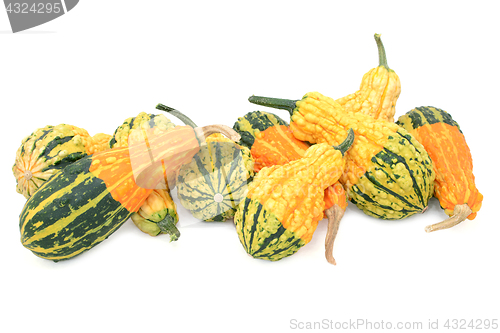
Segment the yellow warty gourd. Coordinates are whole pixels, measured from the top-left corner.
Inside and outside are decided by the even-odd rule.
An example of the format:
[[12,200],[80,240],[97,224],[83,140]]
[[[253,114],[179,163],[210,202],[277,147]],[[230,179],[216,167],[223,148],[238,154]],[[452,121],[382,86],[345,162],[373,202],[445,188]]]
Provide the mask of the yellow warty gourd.
[[393,70],[388,67],[386,55],[384,47],[380,38],[380,34],[375,34],[375,39],[377,43],[379,54],[379,66],[372,69],[363,76],[359,90],[354,93],[336,100],[346,111],[353,112],[358,112],[369,115],[378,119],[394,122],[395,108],[397,100],[401,92],[401,86],[399,77]]

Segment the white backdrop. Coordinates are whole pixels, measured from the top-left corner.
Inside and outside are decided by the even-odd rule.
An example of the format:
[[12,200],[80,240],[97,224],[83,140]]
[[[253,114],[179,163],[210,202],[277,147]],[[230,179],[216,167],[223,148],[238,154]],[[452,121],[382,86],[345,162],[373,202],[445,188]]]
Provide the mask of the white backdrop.
[[[188,332],[212,330],[223,332],[289,332],[319,321],[324,332],[343,324],[343,331],[356,328],[345,323],[368,321],[375,327],[420,322],[424,331],[437,320],[442,329],[447,320],[500,320],[498,259],[500,231],[498,213],[497,172],[499,107],[498,100],[500,68],[498,2],[423,1],[413,4],[398,1],[354,2],[326,1],[254,1],[245,3],[232,1],[99,1],[83,0],[68,15],[22,33],[11,34],[6,12],[0,10],[1,75],[0,86],[4,130],[0,132],[4,155],[1,173],[4,209],[0,246],[2,255],[0,332]],[[398,117],[416,106],[434,106],[449,111],[462,128],[473,155],[476,184],[484,196],[483,207],[476,218],[449,230],[426,234],[423,227],[447,218],[435,198],[426,213],[399,221],[382,221],[367,216],[350,204],[343,219],[333,252],[338,266],[329,265],[324,258],[325,219],[320,224],[311,242],[291,257],[274,263],[250,258],[240,244],[232,223],[200,223],[179,205],[181,239],[171,244],[167,235],[154,238],[142,233],[129,220],[104,243],[71,260],[57,263],[38,258],[20,244],[18,222],[25,198],[15,192],[15,181],[11,169],[20,140],[37,128],[64,123],[85,127],[92,135],[100,132],[111,133],[125,119],[144,111],[156,114],[155,105],[161,102],[189,114],[199,125],[222,123],[232,126],[239,116],[262,108],[246,101],[251,94],[296,99],[313,90],[337,99],[357,90],[364,74],[379,62],[373,33],[381,33],[390,66],[401,78],[402,91],[396,107]],[[272,111],[287,119],[287,111]],[[359,324],[357,332],[368,328]]]

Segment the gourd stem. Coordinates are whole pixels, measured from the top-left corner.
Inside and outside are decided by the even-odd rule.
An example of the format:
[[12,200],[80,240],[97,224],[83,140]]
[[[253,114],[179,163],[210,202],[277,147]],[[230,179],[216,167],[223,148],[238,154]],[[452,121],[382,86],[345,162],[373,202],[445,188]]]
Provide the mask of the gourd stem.
[[198,127],[189,117],[177,110],[173,108],[167,106],[160,103],[156,107],[156,109],[167,112],[171,114],[179,119],[186,125],[193,127],[193,128]]
[[217,125],[208,125],[200,128],[200,127],[195,128],[194,130],[198,138],[201,142],[204,142],[205,138],[212,134],[216,133],[220,133],[222,134],[231,140],[236,142],[240,140],[241,136],[234,130],[226,125],[219,124]]
[[355,137],[352,128],[348,131],[347,137],[343,142],[336,146],[332,146],[337,150],[339,150],[342,154],[343,157],[347,151],[352,145]]
[[297,100],[281,99],[277,98],[273,98],[258,96],[252,96],[248,99],[251,103],[255,104],[289,111],[291,116],[293,113],[294,108],[295,110]]
[[335,204],[334,206],[324,211],[327,216],[328,220],[327,233],[325,239],[325,256],[328,262],[336,266],[336,262],[333,256],[333,249],[334,241],[338,232],[340,222],[345,212],[339,206]]
[[216,133],[220,133],[224,135],[228,138],[233,141],[239,141],[241,137],[236,131],[229,127],[225,125],[210,125],[199,128],[189,117],[177,110],[167,106],[160,103],[156,107],[156,109],[167,112],[173,115],[182,121],[187,125],[193,127],[197,136],[201,142],[204,142],[205,138],[212,134]]
[[382,66],[389,70],[390,69],[388,65],[387,60],[385,49],[382,42],[380,36],[382,35],[378,34],[375,34],[374,36],[377,44],[379,57],[379,66]]
[[431,232],[450,228],[460,223],[466,219],[472,212],[471,208],[466,204],[459,205],[455,205],[453,215],[449,218],[441,222],[431,225],[427,226],[425,229],[426,232]]
[[167,215],[163,220],[157,223],[157,224],[160,229],[162,233],[169,234],[170,236],[170,241],[177,241],[180,236],[180,233],[178,229],[175,225],[175,223],[174,219],[171,215]]

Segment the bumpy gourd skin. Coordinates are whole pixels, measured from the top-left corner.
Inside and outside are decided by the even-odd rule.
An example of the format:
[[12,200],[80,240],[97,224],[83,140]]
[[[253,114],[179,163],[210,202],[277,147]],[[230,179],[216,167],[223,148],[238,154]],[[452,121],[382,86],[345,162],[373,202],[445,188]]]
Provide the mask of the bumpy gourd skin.
[[254,162],[254,171],[258,172],[264,167],[269,167],[275,165],[282,165],[295,158],[297,150],[300,154],[300,158],[310,145],[295,139],[291,133],[287,123],[282,119],[276,115],[271,113],[258,111],[248,112],[245,116],[238,118],[233,127],[241,136],[240,144],[250,149]]
[[93,143],[94,144],[89,147],[87,147],[87,154],[90,154],[89,155],[109,149],[109,141],[112,137],[111,135],[103,133],[98,133],[92,137]]
[[311,142],[326,142],[333,145],[339,143],[349,127],[352,128],[356,135],[353,145],[347,153],[346,160],[346,170],[340,180],[347,189],[350,200],[354,202],[369,215],[386,219],[399,219],[424,210],[432,194],[435,175],[432,167],[432,163],[423,146],[406,131],[393,123],[374,119],[370,116],[362,114],[347,114],[340,105],[333,107],[335,101],[318,93],[309,93],[300,101],[296,103],[297,107],[293,113],[291,127],[294,134],[297,138]]
[[[240,117],[233,127],[241,136],[240,144],[244,145],[250,149],[252,157],[254,161],[254,168],[255,172],[259,172],[263,167],[270,167],[276,165],[283,165],[293,160],[302,158],[311,144],[301,141],[294,137],[288,123],[273,113],[258,111],[248,112],[244,117]],[[325,191],[325,209],[329,209],[335,204],[345,212],[347,204],[345,192],[340,184],[336,182],[335,189],[328,187]]]
[[[20,216],[21,243],[40,257],[57,261],[71,258],[90,249],[104,240],[125,222],[133,213],[138,211],[157,183],[167,174],[171,173],[190,160],[199,149],[199,142],[195,131],[189,127],[178,126],[169,132],[155,137],[149,135],[151,152],[157,163],[152,163],[148,151],[141,146],[119,147],[87,156],[73,163],[51,177],[27,202]],[[134,177],[134,173],[144,175],[144,179]],[[170,162],[164,164],[159,162],[166,159]],[[132,161],[144,161],[136,165]],[[135,182],[138,178],[142,183]],[[137,166],[139,170],[132,166]]]
[[22,140],[21,146],[17,149],[15,163],[12,169],[17,182],[16,190],[28,199],[40,186],[58,171],[68,165],[86,156],[103,150],[102,144],[101,140],[105,134],[99,134],[95,136],[95,140],[90,136],[86,130],[72,125],[62,124],[54,126],[49,125],[36,130],[31,134]]
[[359,90],[354,93],[335,100],[349,112],[358,112],[369,115],[375,118],[384,120],[394,122],[395,108],[397,100],[401,92],[401,85],[399,77],[393,70],[388,67],[384,48],[380,39],[380,35],[376,33],[375,37],[379,51],[379,66],[364,74]]
[[124,147],[128,146],[129,135],[133,130],[138,129],[144,129],[157,128],[161,130],[166,131],[176,126],[168,118],[161,114],[156,115],[154,114],[148,114],[144,112],[140,112],[137,116],[128,118],[117,128],[112,136],[109,141],[109,148],[120,147]]
[[475,184],[471,153],[458,123],[452,119],[451,115],[443,110],[432,107],[417,107],[399,118],[397,123],[409,131],[426,149],[434,163],[434,169],[436,174],[434,194],[447,215],[454,216],[455,206],[467,204],[471,210],[470,214],[466,217],[471,220],[475,218],[482,204],[483,195],[478,190]]
[[[233,127],[241,136],[240,142],[250,148],[252,156],[255,162],[255,171],[257,172],[264,167],[270,167],[274,165],[283,165],[295,160],[302,158],[307,150],[311,145],[307,142],[298,140],[293,134],[288,123],[273,113],[258,111],[253,111],[238,119]],[[341,220],[347,207],[347,200],[346,193],[342,185],[338,181],[324,190],[324,217],[328,219],[328,230],[325,245],[327,249],[326,258],[330,263],[335,264],[335,261],[332,255],[333,243]]]
[[290,128],[297,139],[314,143],[327,143],[333,145],[339,144],[349,128],[353,129],[355,136],[353,145],[346,155],[346,168],[340,180],[347,190],[348,198],[366,213],[372,216],[385,219],[400,219],[423,211],[432,195],[435,175],[432,166],[432,162],[423,146],[406,131],[393,123],[381,120],[359,113],[346,112],[336,101],[317,92],[312,92],[305,95],[302,100],[296,101],[253,96],[249,99],[252,103],[289,110],[292,114]]
[[179,172],[177,184],[177,195],[183,207],[189,210],[195,218],[205,221],[217,221],[221,222],[233,218],[236,208],[242,199],[246,196],[247,184],[254,177],[254,165],[249,149],[236,143],[220,134],[216,133],[209,136],[205,139],[206,145],[202,146],[200,150],[193,158],[191,162],[183,166]]
[[[176,206],[171,196],[169,186],[175,185],[175,177],[170,177],[170,179],[164,179],[146,201],[139,211],[132,214],[131,218],[135,225],[142,231],[152,236],[156,236],[162,233],[170,234],[172,240],[177,240],[178,230],[175,228],[178,218]],[[148,114],[144,112],[140,112],[136,117],[127,118],[115,131],[113,135],[108,140],[107,145],[112,148],[123,147],[127,147],[131,144],[144,141],[144,131],[157,135],[167,131],[175,127],[175,124],[163,115]],[[166,219],[169,219],[169,227],[160,229],[159,223]]]
[[326,144],[317,144],[308,149],[303,158],[281,165],[263,168],[249,185],[247,197],[240,204],[235,216],[235,223],[240,241],[247,252],[253,257],[269,260],[278,260],[293,254],[310,241],[319,221],[323,218],[324,202],[324,190],[337,181],[341,174],[345,163],[341,152]]
[[[243,166],[246,172],[246,179],[250,179],[254,176],[255,172],[254,160],[253,159],[250,150],[246,147],[239,144],[235,145],[241,150]],[[219,133],[213,133],[204,140],[207,144],[211,142],[223,142],[233,144],[235,142],[231,140]]]

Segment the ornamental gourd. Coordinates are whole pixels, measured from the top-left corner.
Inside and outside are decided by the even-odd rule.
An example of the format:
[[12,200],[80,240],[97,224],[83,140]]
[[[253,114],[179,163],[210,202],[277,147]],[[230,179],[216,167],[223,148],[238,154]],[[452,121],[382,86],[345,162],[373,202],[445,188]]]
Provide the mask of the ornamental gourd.
[[[135,225],[142,231],[152,236],[156,236],[160,234],[169,234],[171,241],[178,240],[180,233],[176,226],[178,220],[177,208],[170,194],[170,187],[175,186],[175,174],[168,179],[164,179],[159,186],[160,188],[152,192],[139,211],[132,214],[131,218]],[[128,118],[115,130],[114,135],[110,138],[108,143],[111,148],[122,147],[127,147],[130,142],[142,140],[142,130],[154,129],[165,132],[175,127],[175,124],[162,114],[149,114],[142,112],[136,116]]]
[[154,114],[149,114],[144,112],[140,112],[137,116],[128,118],[117,128],[112,136],[109,141],[109,148],[124,147],[128,146],[128,142],[131,131],[135,129],[144,129],[157,128],[161,130],[166,131],[170,129],[175,127],[175,124],[171,122],[168,118],[161,114],[156,115]]
[[134,224],[142,231],[152,236],[156,236],[160,234],[169,234],[171,242],[178,240],[180,233],[176,226],[175,226],[179,220],[175,204],[168,190],[154,189],[149,195],[140,208],[138,212],[132,214],[131,218]]
[[109,141],[112,137],[111,135],[103,133],[98,133],[92,137],[93,143],[94,144],[89,147],[87,147],[87,154],[90,154],[89,155],[109,149]]
[[290,161],[292,156],[297,149],[304,153],[310,145],[294,138],[290,131],[287,122],[274,114],[260,111],[248,112],[245,116],[238,118],[232,128],[241,135],[240,144],[250,149],[254,162],[254,172],[260,171],[263,167],[284,164]]
[[314,145],[308,149],[303,157],[283,165],[278,165],[263,168],[249,185],[248,194],[238,207],[234,220],[239,239],[246,252],[255,258],[276,261],[292,255],[311,240],[319,221],[323,216],[325,189],[335,183],[341,175],[345,163],[343,155],[353,142],[352,130],[347,138],[339,147],[335,148],[325,143]]
[[185,165],[180,169],[177,182],[177,195],[182,205],[191,212],[195,218],[205,221],[225,221],[232,218],[241,199],[245,197],[248,183],[252,180],[254,174],[252,161],[249,150],[231,141],[218,141],[208,141],[193,158],[191,162]]
[[[190,162],[180,169],[177,179],[177,195],[182,206],[190,211],[195,218],[205,221],[225,221],[232,218],[240,201],[245,197],[248,183],[254,178],[254,163],[249,149],[234,142],[216,133],[207,137],[204,144]],[[170,113],[182,120],[186,124],[196,128],[196,124],[190,118],[178,111],[159,103],[157,108]]]
[[253,103],[288,110],[291,115],[291,131],[297,139],[314,143],[328,143],[332,145],[339,144],[349,128],[352,128],[356,136],[352,147],[346,154],[346,169],[339,180],[346,190],[350,201],[354,203],[367,214],[381,219],[401,219],[425,210],[433,192],[435,175],[430,158],[422,145],[408,132],[394,123],[375,119],[370,116],[359,113],[346,112],[343,107],[330,98],[313,91],[305,95],[302,100],[287,100],[253,96],[248,99]]
[[380,38],[380,34],[375,34],[375,39],[377,44],[379,56],[379,66],[372,69],[363,76],[359,91],[336,100],[346,111],[353,112],[358,112],[372,116],[377,119],[381,119],[387,121],[394,122],[395,106],[401,91],[401,86],[399,77],[393,70],[388,67],[385,49]]
[[[265,167],[269,167],[275,165],[283,165],[293,160],[302,158],[311,144],[299,140],[294,137],[289,127],[288,123],[275,114],[260,111],[248,112],[245,116],[239,118],[232,127],[241,135],[240,144],[247,146],[250,150],[255,163],[255,173]],[[324,197],[325,205],[325,214],[328,219],[328,230],[325,245],[325,252],[327,259],[330,263],[335,264],[335,261],[332,255],[333,244],[341,220],[347,207],[347,198],[344,190],[341,184],[337,182],[333,185],[325,189]]]
[[442,222],[425,227],[427,232],[449,228],[467,219],[474,219],[482,204],[483,196],[476,188],[471,153],[459,125],[446,111],[433,107],[422,106],[414,109],[399,118],[397,123],[413,135],[425,148],[432,159],[436,175],[434,195],[439,201],[441,206],[450,218]]
[[20,215],[21,243],[37,256],[55,261],[70,259],[92,248],[107,238],[116,230],[135,212],[139,211],[144,202],[159,182],[167,175],[173,173],[184,164],[189,162],[199,149],[198,137],[208,135],[214,132],[222,132],[239,141],[239,135],[223,124],[194,129],[188,126],[178,126],[172,130],[155,135],[149,135],[153,130],[147,131],[146,150],[143,144],[137,144],[127,147],[115,148],[84,157],[61,170],[42,185],[26,203]]
[[75,126],[64,124],[60,124],[56,126],[49,125],[42,128],[38,129],[22,140],[21,146],[17,149],[15,163],[12,169],[17,182],[16,190],[28,199],[40,186],[58,171],[70,164],[86,156],[105,149],[102,140],[106,140],[106,134],[99,133],[94,136],[95,140],[90,136],[86,130]]

